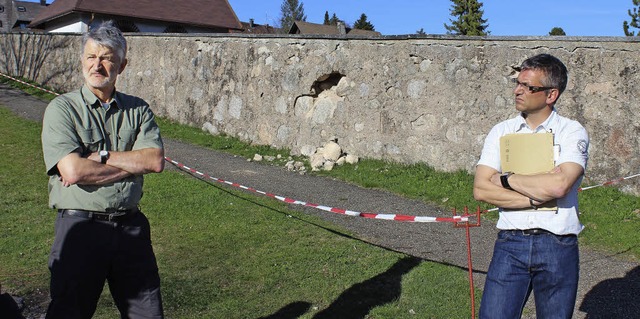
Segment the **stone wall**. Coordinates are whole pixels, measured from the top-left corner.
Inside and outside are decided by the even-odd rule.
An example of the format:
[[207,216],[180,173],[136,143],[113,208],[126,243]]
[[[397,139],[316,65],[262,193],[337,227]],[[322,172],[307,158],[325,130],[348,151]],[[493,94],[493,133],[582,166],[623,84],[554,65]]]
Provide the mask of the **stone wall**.
[[[435,36],[419,37],[347,38],[333,37],[202,35],[178,36],[151,34],[129,34],[129,64],[119,80],[118,89],[141,96],[148,100],[157,114],[198,127],[205,125],[211,133],[222,132],[255,143],[289,148],[296,154],[305,146],[319,146],[334,136],[346,152],[360,156],[408,163],[423,162],[440,170],[451,171],[461,169],[472,172],[481,150],[484,137],[495,123],[516,115],[510,78],[513,74],[512,68],[536,53],[550,53],[564,61],[570,72],[568,87],[557,105],[560,114],[582,122],[591,136],[591,155],[587,175],[588,180],[594,183],[638,173],[640,160],[639,74],[640,39],[636,38],[528,37],[453,37]],[[0,60],[0,70],[15,75],[27,76],[64,91],[78,88],[82,82],[79,66],[79,37],[75,35],[35,35],[1,34],[2,51],[7,53]],[[624,182],[624,190],[640,193],[638,181]],[[20,67],[11,53],[17,51],[24,62]],[[36,49],[16,50],[29,46]]]

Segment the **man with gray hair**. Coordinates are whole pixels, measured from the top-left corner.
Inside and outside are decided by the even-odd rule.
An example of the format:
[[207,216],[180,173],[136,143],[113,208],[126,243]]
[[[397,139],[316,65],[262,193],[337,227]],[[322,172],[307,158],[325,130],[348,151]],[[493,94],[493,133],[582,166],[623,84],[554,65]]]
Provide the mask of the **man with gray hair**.
[[126,67],[126,40],[112,22],[105,22],[97,28],[93,28],[83,36],[81,63],[85,83],[80,89],[57,97],[47,107],[43,121],[42,144],[46,169],[49,176],[49,206],[57,210],[54,241],[49,258],[51,299],[46,318],[92,318],[105,282],[109,283],[109,289],[122,318],[163,318],[158,269],[151,243],[149,222],[137,206],[142,196],[143,174],[158,173],[164,170],[164,151],[160,132],[148,103],[137,97],[118,92],[115,87],[116,80]]

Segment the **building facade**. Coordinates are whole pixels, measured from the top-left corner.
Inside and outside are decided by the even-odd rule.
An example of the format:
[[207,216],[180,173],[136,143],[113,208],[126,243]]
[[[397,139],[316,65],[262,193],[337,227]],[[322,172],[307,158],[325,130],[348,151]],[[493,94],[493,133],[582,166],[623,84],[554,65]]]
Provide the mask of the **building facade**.
[[42,0],[39,2],[32,2],[9,0],[0,0],[0,32],[11,32],[32,31],[29,27],[29,25],[34,18],[36,16],[47,7],[46,1]]

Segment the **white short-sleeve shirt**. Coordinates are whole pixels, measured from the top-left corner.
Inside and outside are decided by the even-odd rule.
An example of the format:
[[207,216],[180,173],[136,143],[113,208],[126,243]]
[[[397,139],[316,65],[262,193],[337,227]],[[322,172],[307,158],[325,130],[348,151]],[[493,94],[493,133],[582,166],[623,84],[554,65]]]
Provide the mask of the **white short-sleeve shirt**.
[[[486,137],[480,160],[477,165],[484,165],[494,168],[501,173],[500,152],[500,137],[507,134],[520,133],[541,133],[550,132],[554,134],[554,143],[559,152],[555,165],[570,162],[579,164],[586,170],[588,155],[589,138],[585,128],[579,122],[560,116],[554,109],[549,117],[539,126],[533,129],[529,128],[522,115],[502,122],[494,126]],[[500,210],[500,215],[497,225],[497,229],[523,229],[542,228],[558,235],[577,234],[585,227],[579,221],[578,201],[577,194],[583,177],[580,177],[574,184],[571,190],[565,197],[557,199],[558,211],[531,210],[509,211]]]

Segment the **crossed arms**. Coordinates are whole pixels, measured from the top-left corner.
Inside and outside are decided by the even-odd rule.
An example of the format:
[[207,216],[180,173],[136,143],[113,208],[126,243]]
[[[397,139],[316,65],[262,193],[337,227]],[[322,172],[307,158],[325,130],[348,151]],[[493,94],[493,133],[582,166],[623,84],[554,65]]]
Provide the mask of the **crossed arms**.
[[556,167],[553,171],[534,175],[523,175],[515,174],[510,176],[508,180],[510,185],[513,190],[503,188],[500,179],[500,172],[491,167],[484,165],[477,165],[476,170],[473,193],[476,200],[482,201],[502,208],[517,209],[531,207],[530,198],[536,206],[551,200],[564,197],[571,189],[573,184],[580,178],[584,171],[582,166],[576,163],[566,162]]
[[73,152],[65,156],[57,163],[57,167],[60,174],[60,179],[65,187],[75,184],[88,185],[103,185],[118,181],[132,175],[140,175],[154,172],[159,173],[164,169],[164,150],[161,148],[147,148],[138,150],[122,152],[110,152],[109,158],[106,164],[100,164],[100,157],[96,151],[83,158],[79,152]]

